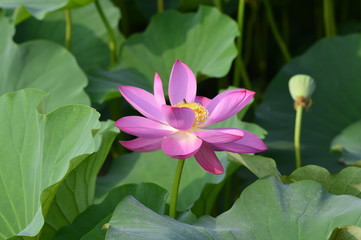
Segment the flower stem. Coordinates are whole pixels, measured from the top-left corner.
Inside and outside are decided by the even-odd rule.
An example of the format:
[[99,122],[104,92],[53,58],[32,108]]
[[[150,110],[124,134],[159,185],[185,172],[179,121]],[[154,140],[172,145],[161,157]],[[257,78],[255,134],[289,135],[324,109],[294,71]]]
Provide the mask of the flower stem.
[[289,62],[291,60],[291,56],[285,43],[282,38],[280,34],[273,15],[272,9],[268,1],[269,0],[263,0],[265,8],[266,8],[266,15],[271,28],[273,34],[278,44],[284,58],[286,62]]
[[111,27],[107,19],[101,6],[99,2],[99,0],[95,0],[95,2],[96,8],[100,16],[102,21],[106,28],[109,36],[109,41],[110,57],[110,61],[111,65],[113,65],[117,62],[116,43],[115,36]]
[[325,35],[328,37],[336,35],[336,29],[335,24],[334,11],[333,0],[323,0],[324,21],[325,29]]
[[164,0],[157,0],[157,12],[160,13],[164,11]]
[[65,20],[66,24],[65,29],[65,44],[66,48],[70,51],[71,47],[71,41],[72,27],[72,23],[71,12],[70,8],[66,8],[65,11]]
[[170,208],[169,215],[170,217],[175,218],[176,216],[176,209],[177,203],[178,193],[180,182],[182,172],[185,160],[186,159],[178,159],[178,163],[177,166],[176,171],[173,182],[171,199],[170,204]]
[[301,151],[300,140],[301,130],[302,114],[303,108],[301,104],[298,104],[296,108],[296,116],[295,123],[294,142],[295,152],[296,168],[302,167],[301,166]]
[[237,21],[240,34],[241,35],[237,38],[236,43],[238,50],[238,55],[235,62],[235,67],[234,71],[233,82],[235,86],[240,86],[240,79],[242,76],[244,86],[248,89],[252,89],[252,88],[249,76],[246,70],[246,68],[244,62],[242,58],[243,32],[244,12],[245,4],[245,0],[239,0],[238,11]]

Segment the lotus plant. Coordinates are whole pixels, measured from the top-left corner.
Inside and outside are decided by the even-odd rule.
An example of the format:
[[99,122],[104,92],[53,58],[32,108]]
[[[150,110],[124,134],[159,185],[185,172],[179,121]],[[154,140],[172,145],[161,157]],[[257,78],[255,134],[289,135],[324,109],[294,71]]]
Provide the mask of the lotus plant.
[[149,152],[161,149],[164,153],[173,158],[180,159],[177,169],[176,177],[178,181],[174,186],[173,190],[177,192],[184,159],[194,156],[196,160],[203,169],[212,174],[222,174],[224,170],[214,151],[225,151],[237,153],[257,153],[267,149],[264,143],[254,134],[245,130],[234,128],[208,128],[213,124],[227,119],[237,113],[248,104],[253,97],[255,92],[244,89],[234,89],[225,91],[211,99],[204,97],[196,96],[196,79],[190,68],[179,60],[176,60],[171,71],[168,92],[170,105],[166,104],[161,77],[156,73],[154,79],[154,95],[140,88],[129,86],[120,86],[119,90],[125,99],[144,116],[127,116],[118,120],[115,124],[122,131],[138,137],[133,140],[119,142],[125,147],[136,152]]

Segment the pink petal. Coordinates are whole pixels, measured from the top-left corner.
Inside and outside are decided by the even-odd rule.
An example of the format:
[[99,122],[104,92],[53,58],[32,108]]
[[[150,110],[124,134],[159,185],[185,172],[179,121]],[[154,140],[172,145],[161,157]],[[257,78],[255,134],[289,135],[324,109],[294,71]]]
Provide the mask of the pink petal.
[[203,143],[199,150],[194,156],[197,161],[202,168],[208,172],[212,174],[222,174],[224,171],[223,167],[219,160],[212,149],[209,145],[208,143],[203,142]]
[[161,148],[161,142],[162,142],[164,138],[149,138],[151,139],[145,138],[136,138],[136,139],[128,141],[120,141],[121,144],[128,149],[133,151],[140,152],[150,152],[158,150]]
[[179,60],[176,60],[173,66],[170,77],[169,86],[169,92],[168,90],[171,105],[175,105],[185,100],[190,103],[194,102],[197,86],[196,79],[192,71],[188,67],[188,66],[183,63]]
[[254,153],[261,152],[267,150],[267,146],[265,145],[261,139],[254,134],[245,130],[243,130],[244,134],[244,137],[234,142],[228,143],[212,144],[214,150],[219,151],[225,151],[237,153]]
[[153,95],[142,89],[136,87],[128,86],[120,86],[119,89],[124,98],[137,110],[143,115],[148,118],[152,119],[156,121],[160,121],[164,120],[163,116],[161,112],[161,106]]
[[198,103],[203,106],[206,107],[211,100],[212,99],[206,98],[208,97],[196,96],[195,101],[193,102]]
[[255,92],[244,89],[231,89],[233,90],[228,90],[218,95],[208,103],[207,108],[209,113],[209,117],[202,127],[208,126],[215,123],[225,120],[237,113],[244,107],[248,104],[248,103],[254,96]]
[[177,129],[182,130],[189,130],[193,125],[195,117],[195,114],[193,110],[189,108],[185,107],[172,107],[167,105],[163,105],[162,107],[162,111],[165,118],[165,119],[169,125]]
[[202,140],[200,139],[195,135],[189,132],[185,132],[181,131],[173,135],[168,136],[162,143],[161,146],[162,150],[168,155],[173,158],[180,159],[185,159],[190,157],[194,155],[199,149],[202,144]]
[[244,135],[243,131],[239,129],[233,128],[217,128],[215,129],[203,129],[199,131],[194,131],[193,133],[203,140],[210,143],[222,143],[233,142],[238,140],[241,139]]
[[154,80],[154,95],[155,99],[160,106],[166,104],[165,98],[164,95],[162,81],[158,73],[155,73]]
[[115,122],[115,125],[121,130],[129,134],[140,137],[151,138],[157,138],[161,137],[166,136],[175,132],[176,130],[173,128],[169,126],[143,117],[137,116],[128,116],[122,118]]

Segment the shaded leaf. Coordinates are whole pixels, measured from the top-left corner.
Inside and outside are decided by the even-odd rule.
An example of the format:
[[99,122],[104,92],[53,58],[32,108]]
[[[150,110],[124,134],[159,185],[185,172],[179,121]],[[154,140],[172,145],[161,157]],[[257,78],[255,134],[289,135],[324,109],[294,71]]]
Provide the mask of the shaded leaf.
[[[225,171],[225,175],[223,180],[219,182],[213,183],[209,183],[205,184],[198,199],[195,201],[191,209],[193,214],[198,217],[205,215],[210,215],[215,206],[216,202],[217,199],[226,182],[236,171],[239,167],[236,163],[231,162],[227,165],[227,169]],[[186,213],[190,214],[189,212]],[[182,222],[184,222],[183,219]],[[229,155],[228,158],[229,160]]]
[[[150,182],[154,183],[160,186],[170,192],[177,163],[177,159],[172,159],[161,151],[155,151],[157,152],[145,153],[132,153],[123,155],[113,160],[111,168],[106,176],[98,178],[97,187],[97,192],[98,201],[105,197],[108,191],[117,186],[133,183]],[[182,210],[189,209],[193,204],[196,199],[198,199],[204,186],[208,183],[212,183],[217,184],[224,180],[226,174],[217,175],[213,175],[206,172],[201,168],[193,157],[186,160],[184,166],[180,185],[177,209]],[[227,168],[228,164],[226,153],[222,151],[222,153],[217,154],[225,169]]]
[[103,202],[97,205],[92,205],[84,212],[69,226],[65,227],[58,232],[54,239],[54,240],[69,239],[67,240],[88,239],[104,239],[105,233],[107,232],[101,230],[102,226],[109,221],[115,208],[122,199],[130,195],[135,197],[139,201],[146,206],[159,214],[163,214],[164,212],[167,193],[163,188],[151,183],[141,183],[139,184],[133,184],[123,185],[112,190],[104,200]]
[[122,67],[118,69],[110,71],[98,69],[93,70],[88,73],[89,81],[89,85],[86,89],[90,96],[93,102],[102,103],[109,100],[121,97],[118,87],[121,86],[133,86],[141,88],[150,92],[153,92],[153,86],[150,81],[145,80],[145,77],[140,73],[133,69],[131,69]]

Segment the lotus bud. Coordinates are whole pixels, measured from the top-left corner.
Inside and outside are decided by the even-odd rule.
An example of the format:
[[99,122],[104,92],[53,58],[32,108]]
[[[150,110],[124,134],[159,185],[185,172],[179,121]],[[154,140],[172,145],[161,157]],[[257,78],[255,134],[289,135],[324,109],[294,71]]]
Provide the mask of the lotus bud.
[[315,90],[316,86],[315,82],[312,77],[302,74],[297,74],[299,75],[294,75],[289,81],[289,90],[291,95],[295,102],[295,108],[300,104],[305,108],[309,108],[312,104],[311,96]]

